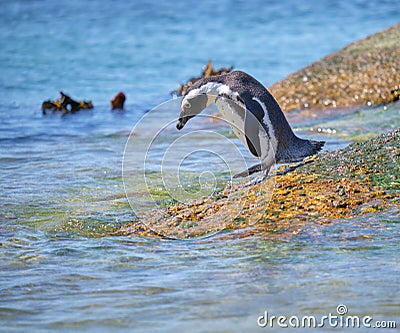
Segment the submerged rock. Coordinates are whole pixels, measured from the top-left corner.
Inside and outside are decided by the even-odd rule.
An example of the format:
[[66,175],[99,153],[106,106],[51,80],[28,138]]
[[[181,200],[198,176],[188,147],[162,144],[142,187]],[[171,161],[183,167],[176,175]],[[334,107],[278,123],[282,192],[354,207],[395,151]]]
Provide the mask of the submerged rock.
[[342,49],[292,74],[269,87],[270,90],[284,111],[288,111],[296,109],[320,109],[345,108],[363,105],[371,106],[384,103],[388,103],[399,100],[400,75],[400,23],[353,43]]

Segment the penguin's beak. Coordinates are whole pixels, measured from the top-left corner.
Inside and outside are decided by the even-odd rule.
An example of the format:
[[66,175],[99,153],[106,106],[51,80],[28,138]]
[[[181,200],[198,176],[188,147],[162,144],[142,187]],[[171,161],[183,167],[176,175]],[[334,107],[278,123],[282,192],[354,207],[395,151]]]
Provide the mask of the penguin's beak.
[[180,130],[183,128],[189,119],[190,118],[186,116],[184,117],[179,118],[178,122],[176,126],[177,129]]
[[178,131],[184,127],[188,120],[192,118],[201,113],[201,111],[207,107],[208,103],[208,98],[206,94],[199,94],[189,98],[185,97],[182,101],[181,106],[181,111],[177,126]]

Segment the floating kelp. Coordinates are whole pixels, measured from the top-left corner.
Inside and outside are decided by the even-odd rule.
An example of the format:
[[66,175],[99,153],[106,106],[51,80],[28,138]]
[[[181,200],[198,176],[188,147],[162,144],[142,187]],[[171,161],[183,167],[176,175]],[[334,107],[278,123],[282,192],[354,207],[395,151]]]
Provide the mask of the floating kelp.
[[193,84],[200,79],[212,76],[219,75],[231,72],[233,68],[233,66],[227,67],[225,68],[213,69],[213,65],[211,60],[209,60],[207,64],[203,69],[201,76],[197,77],[193,77],[183,84],[176,90],[172,93],[178,96],[180,96],[184,95],[189,88]]
[[82,109],[92,109],[93,105],[91,101],[76,101],[69,96],[60,91],[61,97],[54,101],[47,100],[42,103],[42,111],[45,116],[48,111],[59,112],[64,114],[69,113],[74,113]]

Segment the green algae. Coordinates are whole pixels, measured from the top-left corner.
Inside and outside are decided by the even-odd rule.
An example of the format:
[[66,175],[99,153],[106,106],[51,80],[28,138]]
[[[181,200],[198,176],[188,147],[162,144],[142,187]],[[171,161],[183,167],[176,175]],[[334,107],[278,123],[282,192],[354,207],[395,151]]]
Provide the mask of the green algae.
[[[133,233],[139,235],[151,235],[151,228],[157,227],[157,237],[165,235],[177,238],[188,238],[199,237],[218,231],[224,231],[219,238],[255,236],[278,238],[297,234],[308,223],[325,224],[371,214],[382,215],[389,209],[398,209],[400,203],[398,199],[400,171],[400,127],[372,139],[354,143],[343,149],[321,154],[314,158],[314,162],[306,164],[287,174],[278,176],[272,200],[264,200],[269,189],[264,182],[253,187],[247,188],[236,187],[235,203],[242,205],[241,211],[233,218],[232,222],[223,221],[215,216],[227,216],[232,206],[232,200],[216,196],[192,201],[189,205],[181,204],[169,207],[162,212],[148,216],[141,222],[135,222],[131,225],[121,227],[116,234],[124,235]],[[143,223],[141,228],[137,223]]]
[[332,152],[323,153],[315,162],[304,167],[303,171],[308,174],[317,174],[323,177],[330,177],[334,179],[346,178],[359,180],[364,182],[369,181],[387,191],[398,191],[400,188],[400,129],[398,128],[392,131],[387,132],[377,137],[361,142],[354,143],[343,149]]

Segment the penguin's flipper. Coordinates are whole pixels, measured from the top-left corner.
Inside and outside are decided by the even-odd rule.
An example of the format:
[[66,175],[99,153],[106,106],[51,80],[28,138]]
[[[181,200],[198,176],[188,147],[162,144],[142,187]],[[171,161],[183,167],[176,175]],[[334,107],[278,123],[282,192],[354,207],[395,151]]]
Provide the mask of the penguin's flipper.
[[215,103],[222,117],[225,121],[231,128],[235,135],[242,141],[245,146],[247,146],[247,140],[245,136],[244,122],[246,110],[244,106],[236,102],[235,102],[228,98],[223,96],[220,96],[216,99]]
[[262,155],[260,138],[260,134],[263,130],[262,126],[260,122],[253,114],[247,110],[246,111],[244,122],[244,133],[246,137],[246,143],[248,148],[252,154],[256,157],[260,158]]

